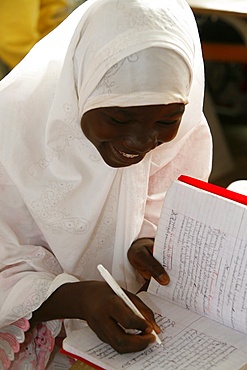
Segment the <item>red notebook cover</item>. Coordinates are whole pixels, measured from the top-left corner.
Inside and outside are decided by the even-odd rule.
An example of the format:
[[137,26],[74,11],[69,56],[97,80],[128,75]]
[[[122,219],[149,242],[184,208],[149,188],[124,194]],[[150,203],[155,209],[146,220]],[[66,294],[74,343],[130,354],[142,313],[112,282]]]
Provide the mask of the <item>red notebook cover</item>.
[[64,354],[75,359],[80,361],[90,366],[95,369],[100,370],[105,370],[105,369],[96,365],[95,364],[88,361],[81,357],[66,351],[64,349],[60,349],[60,353]]
[[193,186],[204,190],[218,195],[222,197],[227,198],[234,201],[242,204],[247,205],[247,197],[246,195],[240,194],[222,187],[217,185],[205,182],[201,180],[184,175],[180,175],[182,176],[179,176],[178,180]]

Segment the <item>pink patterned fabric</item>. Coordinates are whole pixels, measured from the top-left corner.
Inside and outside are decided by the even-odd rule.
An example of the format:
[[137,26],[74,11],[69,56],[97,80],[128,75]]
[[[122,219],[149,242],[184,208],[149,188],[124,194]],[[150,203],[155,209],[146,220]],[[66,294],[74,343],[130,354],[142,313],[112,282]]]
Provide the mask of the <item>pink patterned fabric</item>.
[[14,359],[15,353],[19,352],[20,348],[20,344],[24,339],[24,333],[30,328],[29,321],[25,318],[21,318],[12,324],[8,326],[1,329],[0,336],[0,368],[2,364],[4,370],[10,368],[11,363]]
[[13,370],[19,370],[20,368],[24,368],[28,370],[44,370],[48,362],[50,355],[53,350],[55,343],[55,337],[61,328],[61,323],[54,326],[50,323],[39,323],[33,330],[27,331],[30,327],[29,322],[26,318],[22,318],[11,325],[2,329],[0,333],[0,368],[4,370],[10,369]]
[[45,324],[39,323],[36,328],[26,334],[25,342],[21,344],[20,348],[20,352],[16,355],[15,360],[11,368],[11,369],[16,370],[20,369],[20,367],[26,365],[27,369],[44,370],[49,358],[50,354],[54,348],[55,340],[51,333]]
[[[12,348],[14,353],[17,353],[19,351],[20,345],[16,338],[12,335],[9,333],[0,333],[0,341],[4,341],[8,342],[11,347]],[[1,355],[0,357],[1,359]]]
[[4,370],[9,368],[11,363],[10,359],[9,358],[4,350],[0,349],[0,359]]

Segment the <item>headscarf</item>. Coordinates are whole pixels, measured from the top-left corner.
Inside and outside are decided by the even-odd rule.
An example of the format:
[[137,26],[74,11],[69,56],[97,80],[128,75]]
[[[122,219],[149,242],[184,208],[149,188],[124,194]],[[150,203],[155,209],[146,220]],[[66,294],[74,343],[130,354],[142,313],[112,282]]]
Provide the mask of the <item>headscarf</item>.
[[192,75],[191,64],[187,65],[185,61],[182,57],[172,50],[158,47],[152,47],[133,54],[123,59],[108,70],[85,103],[80,105],[80,117],[89,110],[101,107],[122,106],[120,107],[136,106],[178,103],[187,104]]
[[[110,270],[120,285],[133,291],[139,287],[133,270],[127,260],[127,251],[131,243],[140,236],[154,237],[159,216],[166,190],[173,180],[182,173],[206,180],[211,169],[211,136],[202,110],[204,86],[204,75],[200,44],[196,24],[192,13],[185,0],[88,0],[65,20],[60,26],[38,43],[26,57],[0,84],[0,103],[1,107],[0,128],[1,145],[0,152],[0,180],[2,184],[0,227],[1,239],[0,250],[2,267],[10,266],[0,282],[0,327],[26,316],[39,307],[56,288],[64,283],[87,279],[100,279],[96,266],[101,263]],[[102,159],[94,146],[85,137],[80,126],[81,115],[88,109],[113,103],[111,97],[120,106],[132,105],[167,104],[174,100],[188,102],[179,131],[175,139],[158,147],[147,154],[140,163],[126,168],[110,168]],[[128,74],[127,59],[139,57],[144,61],[148,50],[152,50],[154,59],[159,65],[159,73],[162,89],[167,78],[166,67],[171,60],[177,61],[186,75],[181,81],[171,80],[172,95],[169,90],[160,91],[157,77],[153,80],[156,86],[151,86],[152,78],[148,75],[148,81],[135,88],[129,102],[122,93],[129,93],[125,78]],[[102,91],[103,80],[121,63],[112,97]],[[151,90],[144,94],[147,84]],[[183,87],[177,91],[177,82]],[[164,72],[160,67],[164,62]]]

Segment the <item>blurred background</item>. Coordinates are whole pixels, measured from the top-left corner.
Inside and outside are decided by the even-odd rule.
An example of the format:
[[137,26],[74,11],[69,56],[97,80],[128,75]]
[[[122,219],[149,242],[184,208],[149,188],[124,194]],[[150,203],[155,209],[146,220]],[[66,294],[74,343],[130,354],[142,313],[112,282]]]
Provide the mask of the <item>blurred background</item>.
[[[212,132],[214,144],[214,155],[213,168],[210,181],[221,186],[227,186],[232,182],[239,179],[247,179],[247,0],[187,0],[195,15],[199,30],[205,63],[206,86],[204,110]],[[58,25],[77,7],[86,0],[0,0],[0,80],[29,52],[33,45]]]
[[85,0],[0,0],[0,80],[13,68],[18,64],[34,45],[37,42],[55,28],[77,7],[82,4]]
[[214,147],[214,153],[213,170],[210,179],[211,182],[222,186],[226,186],[239,179],[247,179],[247,0],[187,0],[195,15],[197,22],[201,39],[205,64],[206,88],[204,111],[207,118],[213,135]]

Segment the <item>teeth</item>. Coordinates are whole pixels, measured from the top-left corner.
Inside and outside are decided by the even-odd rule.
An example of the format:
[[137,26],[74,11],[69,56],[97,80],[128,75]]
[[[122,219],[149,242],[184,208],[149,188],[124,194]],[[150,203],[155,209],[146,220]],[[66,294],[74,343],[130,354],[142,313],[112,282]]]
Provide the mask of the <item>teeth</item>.
[[127,158],[134,158],[140,156],[137,154],[130,154],[120,151],[118,152],[122,153],[120,154]]

